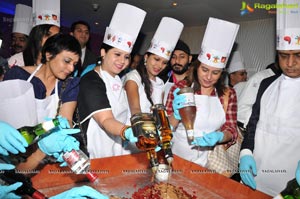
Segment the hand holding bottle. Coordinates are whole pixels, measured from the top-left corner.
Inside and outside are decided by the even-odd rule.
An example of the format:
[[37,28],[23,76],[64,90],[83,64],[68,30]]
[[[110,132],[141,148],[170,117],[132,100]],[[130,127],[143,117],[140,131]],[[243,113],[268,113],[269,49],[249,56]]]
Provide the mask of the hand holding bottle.
[[183,106],[183,105],[186,100],[186,96],[182,95],[178,95],[178,92],[181,90],[178,88],[176,88],[173,93],[174,97],[174,100],[172,101],[173,113],[176,120],[181,120],[181,117],[179,113],[179,109],[184,107]]
[[299,186],[300,186],[300,162],[299,160],[298,165],[296,171],[296,179]]
[[219,142],[221,142],[223,140],[224,134],[223,132],[213,132],[209,133],[205,133],[202,137],[196,137],[192,143],[190,143],[201,147],[214,146]]
[[48,155],[52,155],[55,157],[59,157],[62,152],[70,151],[73,149],[78,150],[79,148],[79,142],[73,137],[69,135],[74,134],[80,132],[80,129],[65,129],[57,128],[50,134],[42,138],[38,143],[39,148],[46,154]]
[[136,143],[138,140],[138,138],[134,136],[133,132],[131,127],[130,127],[126,129],[124,135],[127,140],[132,143]]
[[239,169],[241,178],[243,183],[249,186],[253,189],[256,189],[256,183],[254,179],[254,175],[257,175],[256,163],[252,155],[245,155],[240,158],[240,162]]
[[25,147],[29,146],[28,145],[26,141],[20,134],[17,130],[7,123],[3,122],[0,121],[0,154],[7,155],[8,155],[8,152],[10,152],[14,154],[16,154],[20,152],[24,153],[26,151]]
[[[17,182],[17,183],[12,184],[8,186],[0,185],[0,198],[5,198],[18,199],[22,197],[18,196],[12,192],[14,191],[20,187],[22,186],[22,184],[21,182]],[[1,164],[0,162],[0,170],[10,170],[16,168],[13,165],[9,164]]]
[[109,197],[104,195],[100,193],[94,189],[88,186],[84,186],[80,187],[76,187],[64,192],[57,195],[49,198],[50,199],[67,199],[65,198],[72,199],[80,199],[84,198],[101,199],[109,199]]

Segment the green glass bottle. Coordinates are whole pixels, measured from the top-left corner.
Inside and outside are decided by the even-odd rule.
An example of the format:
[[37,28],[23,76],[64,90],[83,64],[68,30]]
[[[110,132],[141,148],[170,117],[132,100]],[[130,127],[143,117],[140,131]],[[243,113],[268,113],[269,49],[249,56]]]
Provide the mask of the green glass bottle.
[[291,180],[287,183],[287,184],[286,188],[283,191],[282,190],[280,194],[273,198],[276,199],[300,199],[300,186],[297,182],[295,178]]
[[48,121],[46,121],[35,126],[31,127],[27,127],[27,126],[19,128],[18,130],[25,139],[26,140],[28,144],[30,144],[34,141],[36,137],[44,134],[51,130],[59,125],[59,121],[56,117],[55,119]]

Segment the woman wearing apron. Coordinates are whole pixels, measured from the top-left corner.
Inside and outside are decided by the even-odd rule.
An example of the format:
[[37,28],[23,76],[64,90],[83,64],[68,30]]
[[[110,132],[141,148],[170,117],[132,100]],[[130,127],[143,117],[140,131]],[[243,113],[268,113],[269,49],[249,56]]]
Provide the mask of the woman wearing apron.
[[[14,67],[6,73],[5,80],[11,80],[16,79],[25,80],[31,83],[33,87],[35,98],[37,120],[37,124],[43,122],[46,117],[53,118],[57,115],[60,115],[67,119],[62,127],[63,128],[72,126],[72,119],[77,102],[77,101],[79,79],[74,78],[70,79],[66,79],[72,72],[81,54],[81,49],[78,41],[69,35],[56,34],[58,35],[50,37],[46,42],[42,50],[42,63],[37,67],[33,66],[19,67]],[[18,165],[18,169],[25,169],[35,168],[39,162],[34,159],[41,160],[46,156],[47,151],[41,151],[38,149],[29,157],[26,162]],[[18,111],[18,107],[12,107],[14,113]],[[20,114],[15,114],[14,117],[17,121]],[[59,108],[59,100],[61,100],[61,105]],[[62,87],[63,83],[65,86],[64,90]],[[55,143],[54,139],[51,144]],[[64,146],[62,143],[62,150]]]
[[136,7],[122,3],[118,3],[109,27],[106,30],[103,43],[100,51],[101,59],[101,64],[83,76],[80,82],[80,89],[78,99],[78,108],[83,130],[86,134],[87,138],[87,149],[91,158],[96,158],[113,156],[131,153],[133,150],[123,148],[122,144],[125,138],[133,143],[138,140],[133,136],[132,129],[127,126],[129,124],[128,111],[128,103],[126,94],[123,88],[122,82],[118,75],[122,71],[130,64],[130,54],[134,43],[142,24],[146,13],[142,10]]
[[[164,85],[163,81],[158,76],[161,71],[166,67],[171,55],[174,48],[180,36],[183,27],[182,23],[172,18],[164,17],[161,21],[152,40],[150,47],[147,52],[144,56],[144,60],[141,61],[136,70],[134,70],[125,75],[125,79],[124,86],[126,91],[130,109],[131,115],[142,112],[145,113],[151,113],[151,107],[155,104],[163,104],[162,97],[163,97]],[[167,33],[172,33],[172,36],[171,36]],[[164,48],[164,51],[160,50]]]
[[[209,150],[217,144],[230,144],[234,143],[237,137],[237,123],[236,119],[237,111],[237,106],[236,95],[234,90],[225,86],[224,81],[224,70],[227,58],[230,52],[237,33],[238,25],[218,19],[210,18],[207,27],[202,44],[200,53],[197,60],[193,63],[194,67],[193,75],[194,79],[192,86],[194,90],[196,109],[196,118],[194,124],[194,141],[189,145],[187,138],[186,131],[182,123],[179,123],[181,118],[177,110],[183,107],[180,104],[186,100],[177,94],[181,87],[187,86],[183,84],[178,84],[179,88],[174,91],[174,99],[172,105],[173,113],[169,112],[170,118],[170,122],[175,128],[174,136],[172,140],[173,144],[172,149],[175,154],[185,159],[205,167],[207,165]],[[224,95],[229,92],[228,104],[226,114],[223,107],[224,103]],[[189,81],[183,81],[183,83]]]

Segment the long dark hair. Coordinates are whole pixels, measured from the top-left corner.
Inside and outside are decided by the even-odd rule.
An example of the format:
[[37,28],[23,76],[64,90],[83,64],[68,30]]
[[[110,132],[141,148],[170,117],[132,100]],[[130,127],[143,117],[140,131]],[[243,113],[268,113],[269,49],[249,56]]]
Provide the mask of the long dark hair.
[[[226,89],[225,82],[226,74],[225,70],[223,70],[220,77],[215,85],[214,85],[217,91],[217,93],[219,97],[224,95]],[[200,68],[201,63],[197,58],[192,64],[194,67],[193,75],[194,77],[194,82],[193,80],[194,85],[193,87],[195,92],[199,91],[201,90],[201,86],[199,82],[199,79],[197,73],[199,66]]]
[[[151,105],[154,105],[152,100],[151,97],[152,89],[152,85],[146,68],[144,59],[141,59],[141,60],[136,69],[139,74],[140,74],[142,83],[144,86],[144,90],[146,94],[148,100],[150,101]],[[149,57],[154,54],[148,52],[144,55],[147,55]]]
[[44,36],[49,36],[49,31],[52,26],[54,26],[55,25],[46,24],[42,24],[44,25],[40,25],[33,27],[29,35],[28,39],[27,46],[23,52],[24,65],[27,66],[32,66],[36,64],[38,56],[42,49],[42,40]]

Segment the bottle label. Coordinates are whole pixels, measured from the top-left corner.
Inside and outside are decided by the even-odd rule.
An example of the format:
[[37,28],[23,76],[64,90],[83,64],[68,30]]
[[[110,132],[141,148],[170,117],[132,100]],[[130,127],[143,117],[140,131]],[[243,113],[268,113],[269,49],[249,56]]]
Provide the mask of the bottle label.
[[75,164],[80,158],[79,154],[74,150],[70,151],[72,152],[66,152],[63,156],[63,157],[67,164],[71,166]]
[[194,94],[192,93],[184,93],[179,95],[184,95],[185,97],[185,101],[182,105],[182,107],[195,106],[195,101]]
[[54,128],[55,126],[52,120],[51,121],[47,121],[42,123],[42,126],[45,131],[48,131]]

